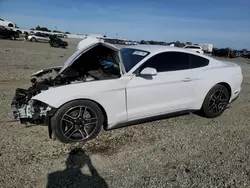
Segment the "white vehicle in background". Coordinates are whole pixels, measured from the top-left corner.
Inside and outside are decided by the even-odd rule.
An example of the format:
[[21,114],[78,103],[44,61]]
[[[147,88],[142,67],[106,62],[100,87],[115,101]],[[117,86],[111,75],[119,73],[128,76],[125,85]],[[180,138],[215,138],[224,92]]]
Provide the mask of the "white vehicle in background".
[[204,52],[202,47],[197,45],[187,45],[182,48],[186,49],[197,52],[198,53],[203,54]]
[[28,36],[28,41],[35,42],[49,42],[50,40],[49,36],[51,35],[47,34],[46,34],[38,32],[34,34]]
[[16,24],[14,23],[0,18],[0,25],[6,27],[12,28],[16,28]]
[[202,47],[204,52],[207,53],[212,53],[213,49],[213,44],[203,43],[202,43],[198,45]]
[[206,118],[214,118],[220,116],[231,102],[239,96],[243,79],[241,67],[234,63],[220,61],[204,55],[181,48],[156,45],[141,45],[129,46],[119,49],[108,43],[100,41],[94,41],[90,43],[86,43],[68,59],[62,67],[55,67],[33,74],[37,78],[32,80],[33,86],[28,90],[18,88],[12,102],[13,113],[16,114],[21,123],[32,122],[48,125],[49,135],[53,135],[60,141],[65,143],[72,142],[84,142],[96,137],[102,128],[109,130],[138,123],[168,114],[184,112],[201,111]]

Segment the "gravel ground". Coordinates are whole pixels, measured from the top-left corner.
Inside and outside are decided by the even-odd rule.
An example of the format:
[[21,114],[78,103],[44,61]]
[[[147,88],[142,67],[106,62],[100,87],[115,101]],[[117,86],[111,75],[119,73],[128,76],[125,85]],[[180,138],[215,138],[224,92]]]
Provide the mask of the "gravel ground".
[[68,39],[69,49],[50,48],[48,43],[35,43],[23,41],[0,40],[0,125],[0,187],[10,188],[57,187],[112,187],[116,188],[125,187],[133,188],[146,187],[231,187],[250,187],[250,113],[250,61],[239,58],[230,60],[239,64],[243,68],[244,80],[240,97],[225,112],[221,117],[214,119],[206,119],[193,114],[161,120],[110,131],[103,131],[96,139],[84,144],[64,144],[48,139],[47,126],[25,126],[12,121],[10,102],[17,87],[25,88],[29,86],[29,75],[35,71],[45,67],[62,64],[76,49],[77,40]]

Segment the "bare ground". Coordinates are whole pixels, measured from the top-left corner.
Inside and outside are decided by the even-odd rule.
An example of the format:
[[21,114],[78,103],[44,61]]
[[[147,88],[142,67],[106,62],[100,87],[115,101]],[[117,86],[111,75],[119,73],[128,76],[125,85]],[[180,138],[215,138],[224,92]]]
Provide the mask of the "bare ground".
[[[113,187],[205,187],[250,187],[250,108],[250,60],[238,58],[230,61],[238,63],[243,68],[244,80],[240,97],[225,112],[221,117],[214,119],[206,119],[193,114],[138,125],[106,132],[102,131],[98,138],[84,144],[70,144],[66,145],[49,139],[46,126],[26,126],[12,121],[10,102],[17,87],[25,88],[29,86],[29,75],[35,71],[45,67],[62,64],[76,49],[77,40],[69,40],[69,49],[63,49],[52,48],[46,43],[36,43],[21,41],[0,40],[0,47],[0,159],[0,187],[15,187],[20,188],[25,187],[63,187],[67,184],[71,187]],[[75,148],[80,148],[82,152],[76,152],[72,154]],[[57,181],[59,185],[55,186]]]

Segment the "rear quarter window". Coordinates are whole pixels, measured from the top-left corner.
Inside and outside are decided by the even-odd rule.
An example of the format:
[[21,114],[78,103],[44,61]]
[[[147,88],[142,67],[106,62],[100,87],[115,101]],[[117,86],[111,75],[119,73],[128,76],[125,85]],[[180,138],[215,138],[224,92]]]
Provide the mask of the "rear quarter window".
[[207,66],[209,64],[209,60],[205,58],[198,56],[190,54],[190,68],[198,68]]

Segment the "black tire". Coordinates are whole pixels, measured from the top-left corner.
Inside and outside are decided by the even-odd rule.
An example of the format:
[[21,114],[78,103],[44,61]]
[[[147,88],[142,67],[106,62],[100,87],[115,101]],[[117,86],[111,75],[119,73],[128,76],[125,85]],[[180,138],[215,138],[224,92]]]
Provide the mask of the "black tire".
[[[68,103],[59,108],[53,117],[52,116],[51,123],[52,131],[54,135],[60,142],[64,143],[81,142],[85,142],[89,140],[93,139],[98,135],[101,130],[103,124],[104,118],[101,110],[96,103],[88,100],[76,100]],[[89,113],[92,118],[84,118],[85,113]],[[80,113],[84,110],[84,114],[80,115]],[[79,113],[75,110],[79,109]],[[95,121],[95,123],[91,123],[91,121]],[[77,112],[77,115],[73,114]],[[93,117],[96,116],[96,118]]]
[[220,116],[225,110],[226,109],[230,99],[230,95],[228,89],[224,86],[220,84],[217,84],[208,92],[205,98],[201,109],[202,115],[203,115],[208,118],[214,118]]
[[15,36],[13,35],[14,36],[10,36],[11,41],[12,40],[16,40]]
[[31,40],[33,42],[37,42],[36,38],[32,37]]

